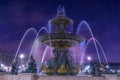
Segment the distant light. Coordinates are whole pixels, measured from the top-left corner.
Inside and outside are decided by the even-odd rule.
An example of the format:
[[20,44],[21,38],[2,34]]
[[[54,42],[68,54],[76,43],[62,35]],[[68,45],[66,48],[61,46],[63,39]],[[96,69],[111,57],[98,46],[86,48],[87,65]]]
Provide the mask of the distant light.
[[85,70],[91,69],[90,68],[90,66],[88,64],[85,68]]
[[115,70],[113,69],[109,70],[114,73],[115,73]]
[[20,54],[19,58],[20,56],[20,59],[22,59],[26,56],[24,54]]
[[88,61],[91,61],[91,57],[89,56],[87,57]]
[[108,65],[106,65],[107,70],[109,68],[111,67]]
[[25,65],[22,65],[22,67],[25,67]]
[[118,70],[117,71],[120,75],[120,70]]
[[22,66],[17,67],[20,69],[21,67]]
[[0,66],[3,67],[4,67],[4,64],[1,64]]

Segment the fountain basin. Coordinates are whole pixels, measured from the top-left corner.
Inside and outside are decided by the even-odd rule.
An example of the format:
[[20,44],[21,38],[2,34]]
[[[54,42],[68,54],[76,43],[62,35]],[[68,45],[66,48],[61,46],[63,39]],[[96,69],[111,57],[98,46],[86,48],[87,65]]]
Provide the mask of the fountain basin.
[[77,35],[66,33],[65,34],[61,33],[53,33],[51,34],[46,34],[39,37],[39,41],[49,46],[57,48],[68,48],[76,45],[81,43],[84,39],[83,37]]

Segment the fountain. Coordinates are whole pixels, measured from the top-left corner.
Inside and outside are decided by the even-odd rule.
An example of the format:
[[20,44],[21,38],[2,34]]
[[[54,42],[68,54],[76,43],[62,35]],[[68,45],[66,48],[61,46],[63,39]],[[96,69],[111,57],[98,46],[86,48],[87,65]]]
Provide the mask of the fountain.
[[[102,62],[100,57],[100,53],[99,53],[97,44],[98,44],[102,52],[106,62],[108,65],[108,61],[104,51],[102,48],[101,44],[99,42],[94,36],[92,30],[86,21],[83,20],[79,25],[77,30],[76,33],[76,34],[69,32],[69,27],[70,29],[72,25],[73,27],[73,22],[71,18],[66,17],[64,7],[59,7],[57,13],[56,17],[48,21],[48,29],[44,27],[40,28],[38,32],[33,28],[28,29],[25,33],[22,39],[21,40],[15,55],[14,62],[16,61],[16,57],[18,56],[18,53],[24,40],[24,39],[28,33],[28,32],[32,31],[36,33],[36,36],[33,42],[29,56],[28,63],[28,69],[23,73],[37,73],[41,75],[43,74],[52,75],[75,75],[79,73],[80,73],[81,66],[83,65],[83,61],[85,56],[86,49],[91,40],[92,41],[93,41],[96,51],[98,57],[98,61],[97,64],[100,63],[99,65],[101,65]],[[34,51],[36,47],[36,43],[36,41],[38,45],[40,43],[46,46],[43,52],[43,54],[39,63],[39,65],[37,64],[36,66],[36,61],[37,63],[39,62],[35,59],[37,58],[33,58],[35,53]],[[84,37],[80,36],[80,34],[79,33],[83,24],[85,24],[87,27],[89,31],[91,36],[90,37],[88,40],[83,36]],[[81,53],[81,55],[79,54],[79,57],[81,57],[78,62],[76,59],[76,52],[78,53]],[[49,59],[45,61],[46,54],[52,54],[50,55],[52,55]],[[43,29],[46,33],[47,34],[38,35],[40,34]],[[100,74],[95,72],[100,72],[97,70],[93,72],[95,73],[93,74],[97,75],[101,75]],[[80,47],[82,49],[78,49],[81,50],[77,52],[76,47]],[[96,62],[95,65],[93,67],[95,70]],[[50,49],[49,53],[48,52],[49,48]],[[13,64],[13,67],[16,67],[16,65],[14,66]],[[38,46],[37,47],[41,47],[39,46]],[[37,68],[38,66],[39,68]],[[36,70],[38,69],[38,71]],[[53,29],[55,30],[52,30]],[[51,51],[53,52],[50,52]]]
[[75,61],[71,60],[74,58],[69,54],[71,53],[70,48],[79,44],[83,41],[83,37],[82,37],[78,35],[72,34],[67,31],[67,28],[69,28],[69,24],[70,25],[74,22],[71,19],[66,17],[65,14],[64,9],[65,8],[62,7],[58,8],[57,16],[54,18],[50,20],[50,22],[54,27],[55,25],[55,32],[49,34],[45,34],[39,37],[39,41],[48,46],[52,47],[53,49],[53,57],[45,64],[43,64],[42,69],[43,67],[43,72],[46,74],[64,75],[76,75],[79,71],[79,66],[77,65],[75,65]]

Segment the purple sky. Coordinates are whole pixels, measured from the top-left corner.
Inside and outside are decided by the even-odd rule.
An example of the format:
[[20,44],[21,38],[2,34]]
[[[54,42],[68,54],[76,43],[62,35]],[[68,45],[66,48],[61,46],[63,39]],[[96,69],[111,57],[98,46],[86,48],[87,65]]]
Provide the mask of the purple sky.
[[27,29],[31,27],[32,26],[38,30],[39,29],[43,26],[47,26],[47,23],[49,19],[53,18],[56,14],[56,10],[59,4],[60,5],[64,5],[65,7],[67,16],[73,19],[74,23],[74,33],[80,21],[85,20],[88,22],[92,29],[95,36],[100,42],[104,49],[109,60],[109,62],[119,62],[120,64],[120,35],[120,1],[118,0],[87,0],[89,1],[85,0],[0,0],[0,48],[7,50],[12,50],[15,52],[20,41],[20,40]]

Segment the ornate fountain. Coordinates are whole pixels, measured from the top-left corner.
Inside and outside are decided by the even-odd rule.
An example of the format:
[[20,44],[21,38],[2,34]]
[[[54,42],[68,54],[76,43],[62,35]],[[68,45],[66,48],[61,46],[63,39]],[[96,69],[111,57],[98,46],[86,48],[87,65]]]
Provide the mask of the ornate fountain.
[[79,66],[77,65],[75,65],[75,60],[74,62],[73,58],[70,53],[71,53],[70,48],[77,45],[81,43],[82,40],[83,42],[83,38],[82,37],[68,32],[67,30],[69,27],[69,26],[73,24],[73,21],[69,18],[65,16],[65,12],[64,7],[59,7],[58,9],[57,16],[54,18],[50,20],[51,25],[54,26],[55,26],[55,31],[53,33],[45,34],[39,37],[39,41],[48,46],[52,47],[53,49],[53,56],[50,60],[45,63],[42,64],[42,69],[45,74],[50,74],[54,75],[52,74],[59,75],[76,75],[79,71]]

